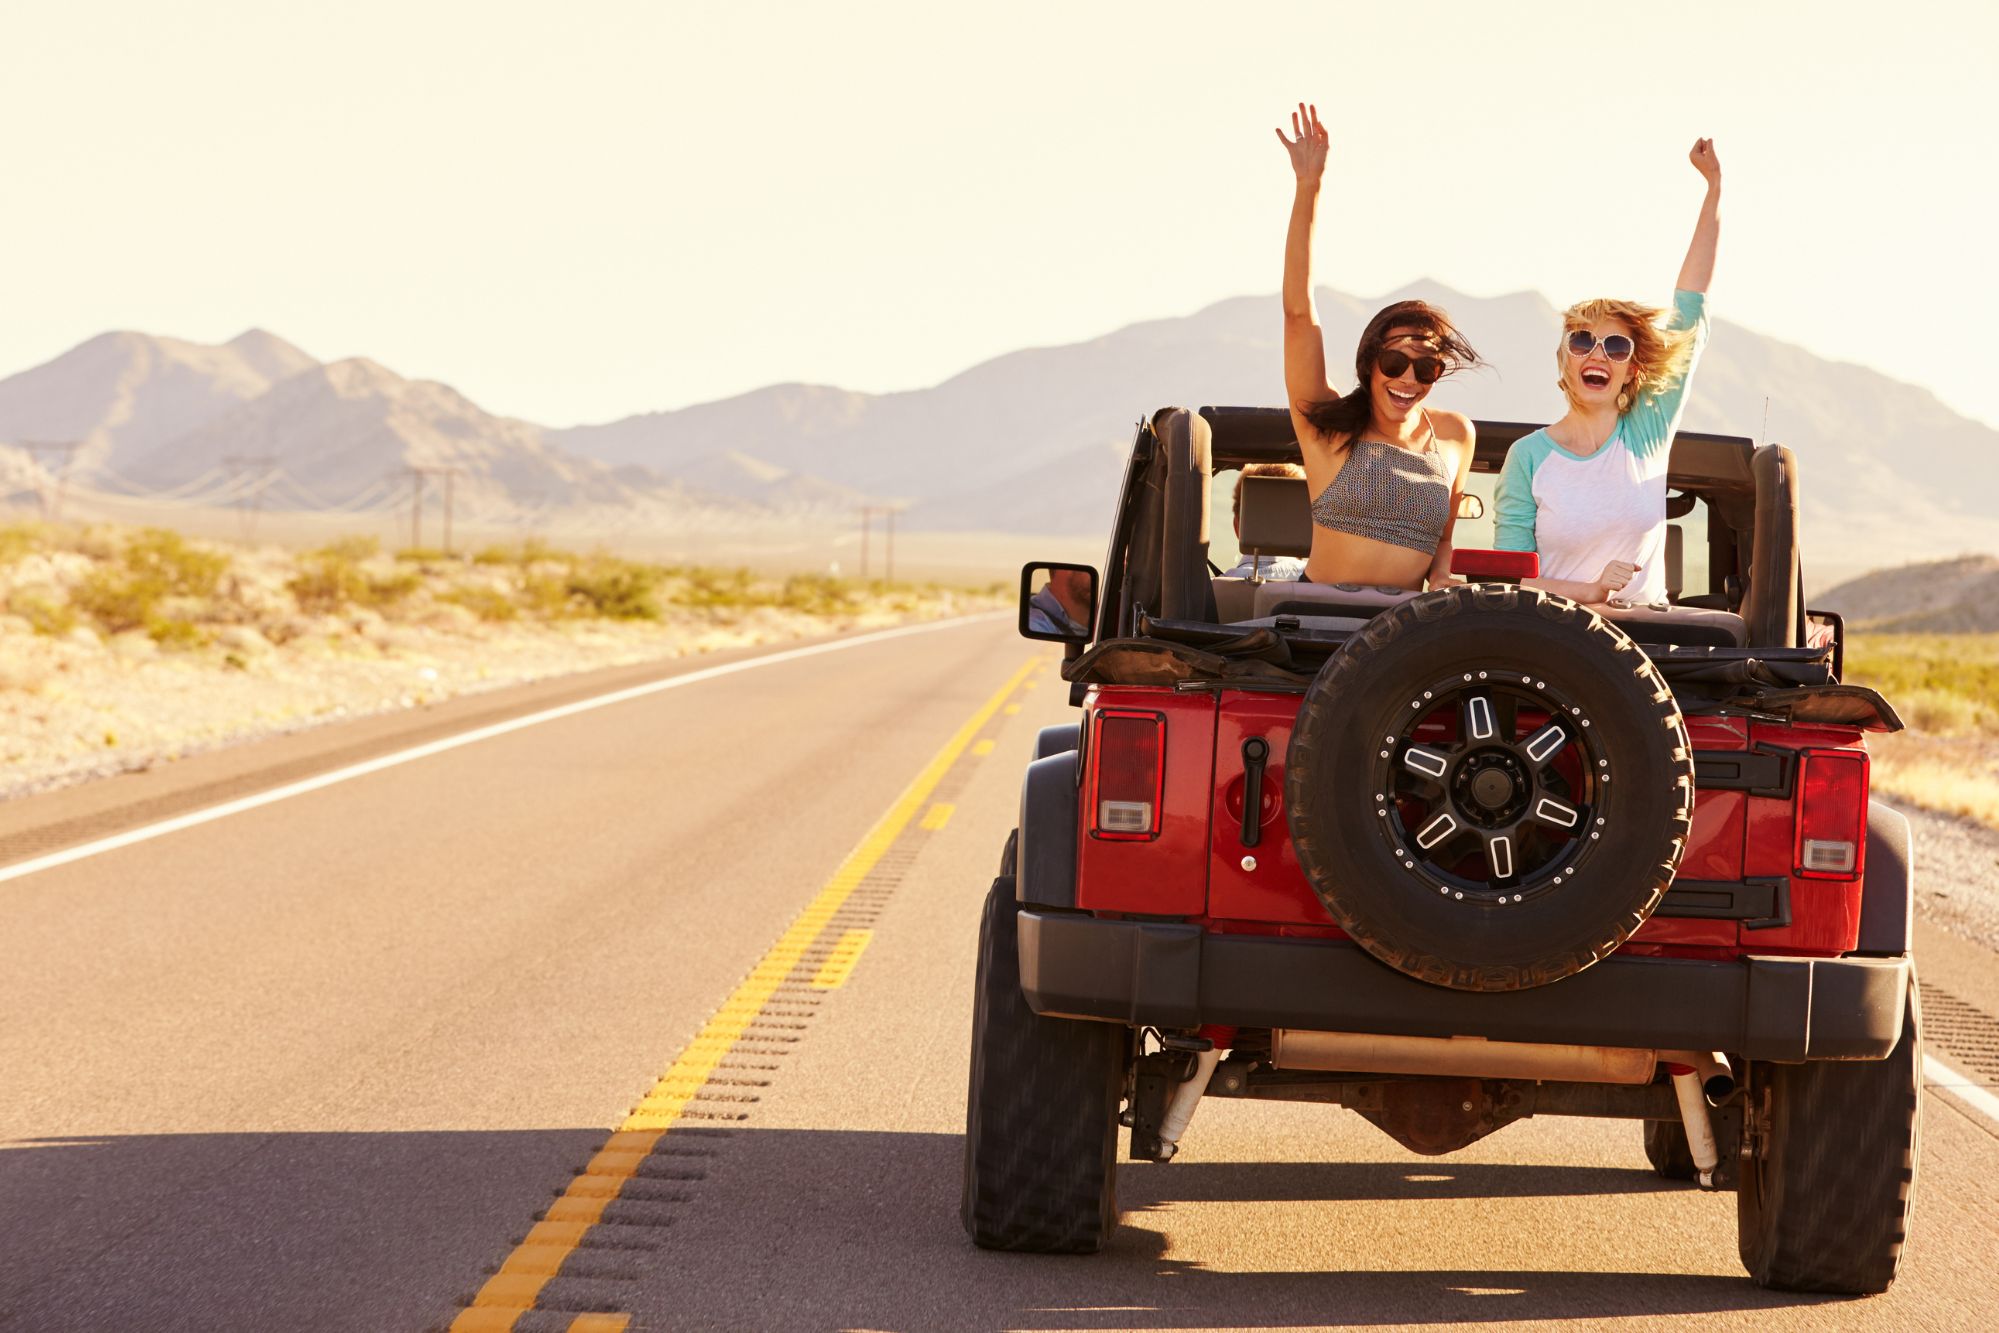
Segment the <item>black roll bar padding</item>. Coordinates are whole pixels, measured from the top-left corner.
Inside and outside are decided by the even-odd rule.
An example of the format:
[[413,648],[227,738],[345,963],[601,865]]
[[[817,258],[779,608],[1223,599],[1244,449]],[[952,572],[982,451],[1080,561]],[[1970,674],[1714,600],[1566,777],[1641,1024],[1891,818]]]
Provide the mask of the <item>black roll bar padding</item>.
[[1105,567],[1115,572],[1115,606],[1115,622],[1108,622],[1100,615],[1098,640],[1132,635],[1139,609],[1155,610],[1160,604],[1160,561],[1164,492],[1164,463],[1159,436],[1160,423],[1178,409],[1163,409],[1140,426],[1126,477],[1119,521]]
[[1750,464],[1757,487],[1749,583],[1742,610],[1751,646],[1790,647],[1799,644],[1802,603],[1800,593],[1801,579],[1797,551],[1798,517],[1795,455],[1783,445],[1767,445],[1756,449]]
[[1212,619],[1212,588],[1208,566],[1212,432],[1208,420],[1195,412],[1179,409],[1167,414],[1158,426],[1166,464],[1162,531],[1160,616],[1170,619]]

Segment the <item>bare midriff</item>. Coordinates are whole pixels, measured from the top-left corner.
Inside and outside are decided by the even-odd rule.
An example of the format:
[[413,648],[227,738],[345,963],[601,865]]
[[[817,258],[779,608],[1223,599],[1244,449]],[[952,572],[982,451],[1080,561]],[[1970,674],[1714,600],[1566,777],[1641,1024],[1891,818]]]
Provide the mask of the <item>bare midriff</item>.
[[1315,526],[1306,575],[1313,583],[1340,583],[1421,589],[1435,555],[1397,545]]

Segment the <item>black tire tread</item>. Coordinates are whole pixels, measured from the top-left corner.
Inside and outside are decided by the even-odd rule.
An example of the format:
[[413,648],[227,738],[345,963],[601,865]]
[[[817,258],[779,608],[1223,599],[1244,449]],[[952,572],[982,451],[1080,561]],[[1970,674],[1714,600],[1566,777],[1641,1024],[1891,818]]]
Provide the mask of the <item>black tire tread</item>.
[[1457,586],[1403,602],[1371,618],[1326,664],[1301,706],[1288,767],[1295,771],[1312,734],[1325,735],[1355,689],[1379,671],[1374,656],[1419,627],[1482,612],[1526,612],[1579,633],[1578,651],[1597,651],[1610,672],[1629,671],[1645,697],[1649,721],[1668,733],[1676,770],[1670,777],[1677,796],[1658,860],[1632,872],[1644,875],[1638,907],[1612,919],[1587,921],[1583,932],[1529,964],[1501,967],[1473,966],[1424,952],[1373,927],[1367,902],[1328,863],[1328,853],[1311,831],[1300,827],[1291,800],[1293,840],[1300,862],[1330,913],[1356,942],[1381,961],[1417,979],[1448,988],[1476,991],[1504,991],[1540,986],[1576,974],[1615,951],[1649,918],[1670,886],[1691,833],[1694,792],[1693,747],[1677,703],[1662,674],[1638,646],[1612,624],[1574,601],[1535,590],[1495,584]]
[[1123,1086],[1129,1030],[1113,1024],[1044,1017],[1031,1011],[1021,992],[1017,947],[1018,904],[1011,874],[996,878],[986,900],[978,959],[961,1215],[967,1233],[981,1248],[1046,1253],[1091,1253],[1100,1249],[1117,1226],[1115,1183],[1118,1109]]
[[1697,1180],[1698,1172],[1683,1126],[1673,1121],[1644,1121],[1644,1149],[1656,1175],[1663,1179],[1690,1182]]
[[1738,1197],[1739,1246],[1745,1267],[1759,1285],[1780,1290],[1861,1295],[1885,1292],[1894,1282],[1907,1239],[1919,1151],[1921,1108],[1921,1048],[1919,1002],[1912,982],[1901,1042],[1886,1060],[1769,1066],[1760,1071],[1769,1088],[1771,1129],[1766,1162],[1745,1161]]

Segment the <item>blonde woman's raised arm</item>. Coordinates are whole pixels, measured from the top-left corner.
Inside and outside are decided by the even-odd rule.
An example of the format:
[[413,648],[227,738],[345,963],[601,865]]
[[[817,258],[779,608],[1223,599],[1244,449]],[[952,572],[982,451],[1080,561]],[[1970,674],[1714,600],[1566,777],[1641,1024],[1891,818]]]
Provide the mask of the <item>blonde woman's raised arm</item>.
[[1705,293],[1711,283],[1718,245],[1719,223],[1718,209],[1721,190],[1721,172],[1712,139],[1696,140],[1688,158],[1708,184],[1694,233],[1676,284],[1676,290]]

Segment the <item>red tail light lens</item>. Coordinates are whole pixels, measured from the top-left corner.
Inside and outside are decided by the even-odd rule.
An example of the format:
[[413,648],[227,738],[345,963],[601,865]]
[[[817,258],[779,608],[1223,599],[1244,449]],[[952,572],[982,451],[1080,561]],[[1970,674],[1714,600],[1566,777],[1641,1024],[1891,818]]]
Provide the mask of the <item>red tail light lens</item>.
[[1116,840],[1144,840],[1158,836],[1163,772],[1164,718],[1158,713],[1104,708],[1095,715],[1091,748],[1090,831],[1094,837]]
[[1794,874],[1802,878],[1857,879],[1863,872],[1869,774],[1867,754],[1851,750],[1805,750],[1800,757],[1796,821],[1797,833]]

